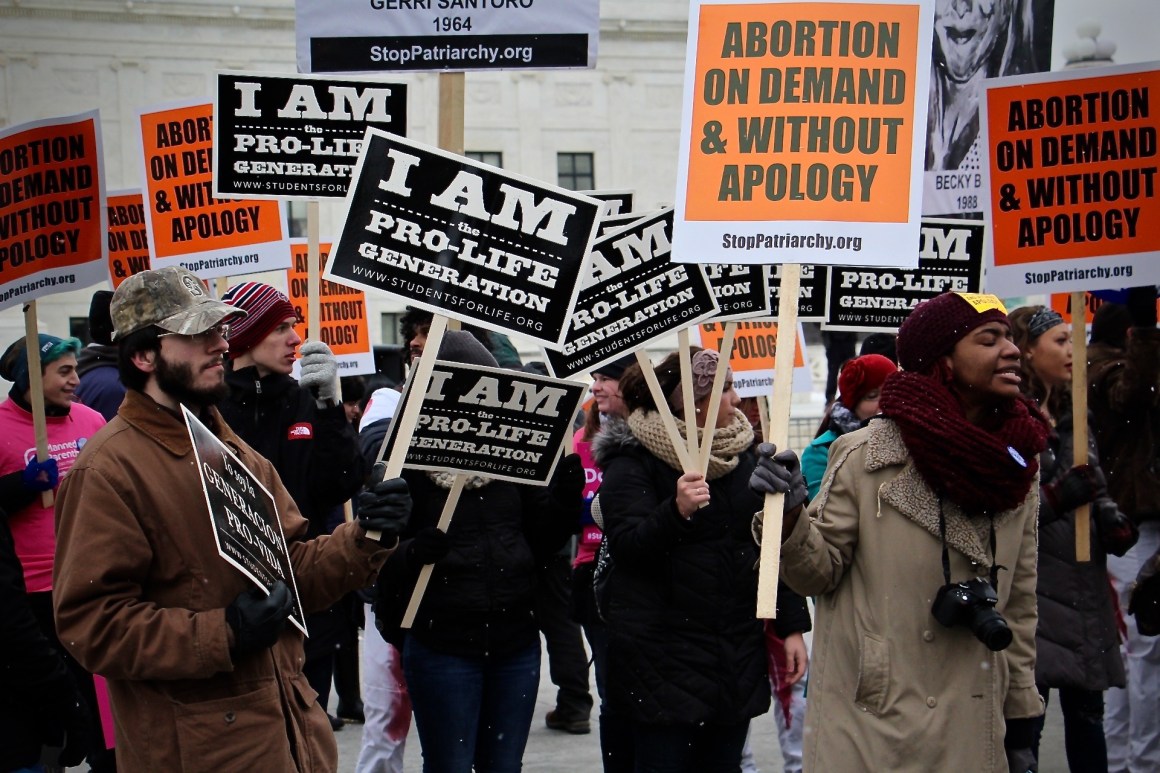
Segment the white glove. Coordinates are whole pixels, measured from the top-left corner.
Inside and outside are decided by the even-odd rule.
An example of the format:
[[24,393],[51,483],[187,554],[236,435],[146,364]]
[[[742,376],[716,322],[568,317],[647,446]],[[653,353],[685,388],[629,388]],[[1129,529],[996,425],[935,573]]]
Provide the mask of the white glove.
[[301,345],[300,350],[300,385],[311,390],[319,408],[333,407],[338,404],[337,362],[329,346],[322,341],[314,341]]

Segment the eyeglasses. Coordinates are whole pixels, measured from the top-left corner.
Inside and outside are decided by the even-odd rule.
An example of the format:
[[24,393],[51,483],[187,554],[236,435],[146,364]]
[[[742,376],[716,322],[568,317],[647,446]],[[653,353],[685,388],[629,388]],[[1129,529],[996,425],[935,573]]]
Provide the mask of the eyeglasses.
[[158,338],[169,336],[180,336],[191,339],[199,343],[205,343],[211,341],[215,335],[220,337],[224,340],[228,341],[229,337],[230,327],[229,323],[219,323],[203,331],[192,334],[185,334],[170,332],[158,334]]

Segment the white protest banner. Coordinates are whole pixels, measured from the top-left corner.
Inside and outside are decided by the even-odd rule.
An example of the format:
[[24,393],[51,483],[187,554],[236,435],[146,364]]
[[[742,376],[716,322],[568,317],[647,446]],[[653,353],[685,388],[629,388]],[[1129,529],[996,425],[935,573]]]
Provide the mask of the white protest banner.
[[576,297],[585,260],[593,241],[601,204],[596,200],[431,147],[369,128],[348,199],[344,226],[327,264],[326,277],[345,284],[386,293],[412,305],[491,330],[525,336],[553,349],[562,345]]
[[296,34],[298,71],[303,72],[448,71],[502,69],[594,68],[599,31],[599,0],[385,0],[296,0]]
[[406,85],[354,79],[337,80],[319,76],[232,72],[219,72],[216,77],[213,120],[213,195],[221,197],[324,199],[345,197],[367,126],[405,136],[407,123]]
[[[801,322],[812,321],[821,321],[825,320],[827,269],[823,266],[802,265],[800,269],[799,298],[797,313],[797,320]],[[769,316],[777,318],[780,312],[780,302],[782,265],[766,265],[766,269],[771,296]]]
[[963,216],[982,220],[987,197],[982,168],[984,153],[978,112],[985,80],[989,78],[1049,70],[1055,0],[1036,0],[1020,2],[938,2],[935,9],[929,110],[928,114],[922,214],[926,216]]
[[680,262],[777,263],[901,265],[899,256],[911,253],[919,222],[934,0],[889,3],[864,0],[829,2],[691,0],[677,185],[674,259]]
[[153,269],[179,265],[204,279],[288,268],[288,253],[283,205],[280,201],[217,198],[213,195],[212,166],[213,149],[212,104],[196,100],[146,108],[138,112],[143,152],[143,174],[149,246]]
[[988,157],[986,165],[990,235],[986,279],[987,291],[1003,296],[1116,289],[1160,282],[1160,194],[1157,190],[1157,141],[1160,113],[1151,102],[1152,93],[1160,94],[1160,62],[986,80],[982,113]]
[[[422,403],[417,422],[408,444],[405,467],[460,473],[535,485],[548,485],[565,442],[571,439],[573,423],[588,388],[577,381],[560,380],[514,370],[436,361]],[[395,416],[401,415],[408,402],[413,399],[410,378]],[[393,422],[386,443],[393,447],[400,422]]]
[[657,338],[709,318],[717,313],[717,304],[702,266],[674,264],[671,259],[673,211],[669,208],[657,214],[638,220],[633,225],[601,237],[592,247],[590,266],[570,321],[567,339],[562,351],[546,351],[547,364],[554,376],[565,377],[581,373],[641,348]]
[[277,580],[285,581],[293,598],[293,609],[289,620],[307,636],[304,615],[282,526],[272,495],[221,440],[220,440],[182,404],[182,411],[191,440],[219,555],[267,593]]
[[100,126],[97,110],[81,114],[42,120],[0,129],[0,309],[11,307],[49,295],[79,289],[100,282],[105,278],[107,255],[107,213]]
[[894,333],[916,305],[947,290],[971,293],[981,293],[983,270],[984,226],[980,221],[924,219],[920,233],[918,269],[882,269],[851,267],[829,267],[828,314],[823,329]]
[[[339,376],[376,373],[370,334],[365,292],[337,282],[321,280],[319,290],[317,338],[329,345],[337,361]],[[287,271],[288,298],[302,319],[302,329],[311,330],[312,311],[309,302],[309,248],[304,240],[292,240],[291,245],[291,267]],[[321,242],[319,254],[320,266],[324,265],[331,248],[329,243]]]

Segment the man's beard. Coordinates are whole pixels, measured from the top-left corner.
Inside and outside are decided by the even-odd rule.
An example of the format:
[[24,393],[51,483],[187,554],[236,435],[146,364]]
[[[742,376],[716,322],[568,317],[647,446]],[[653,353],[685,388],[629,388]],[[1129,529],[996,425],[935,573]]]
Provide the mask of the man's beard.
[[194,386],[195,378],[191,364],[187,362],[170,363],[159,351],[154,374],[159,388],[167,394],[190,407],[205,408],[217,403],[229,395],[229,388],[224,379],[214,387],[198,388]]

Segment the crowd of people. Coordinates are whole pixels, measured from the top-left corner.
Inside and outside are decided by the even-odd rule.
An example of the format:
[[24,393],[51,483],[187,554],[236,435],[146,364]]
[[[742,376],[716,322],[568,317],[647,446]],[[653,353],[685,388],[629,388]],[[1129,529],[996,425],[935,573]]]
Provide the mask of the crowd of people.
[[[22,337],[0,355],[0,376],[13,384],[0,413],[0,771],[44,771],[86,763],[93,771],[337,770],[336,732],[361,724],[360,773],[400,773],[413,720],[425,773],[517,773],[533,723],[543,644],[557,703],[542,720],[553,731],[588,735],[595,716],[604,773],[736,773],[754,771],[751,720],[773,710],[785,771],[1037,771],[1046,701],[1058,697],[1071,771],[1160,771],[1160,344],[1155,287],[1134,288],[1098,309],[1088,350],[1087,448],[1074,445],[1071,326],[1049,306],[1007,310],[995,296],[944,293],[918,305],[894,335],[834,339],[832,397],[813,440],[798,450],[765,443],[755,399],[740,399],[727,368],[718,394],[719,353],[696,347],[645,366],[630,354],[591,371],[591,398],[547,486],[411,469],[384,480],[383,449],[403,387],[338,377],[337,359],[324,342],[304,341],[298,313],[283,293],[266,283],[242,281],[216,300],[192,273],[169,268],[144,272],[92,297],[87,343],[40,333],[34,359]],[[219,557],[185,414],[195,417],[272,496],[284,536],[289,575],[258,588]],[[530,370],[504,336],[476,329],[446,331],[428,347],[432,315],[409,309],[399,330],[407,357]],[[775,620],[755,618],[761,540],[779,540],[781,559]],[[49,458],[38,457],[32,405],[43,397]],[[763,530],[764,502],[773,494],[783,502],[781,533]],[[1086,528],[1091,553],[1077,559],[1077,531]],[[421,575],[427,592],[403,623]],[[291,621],[301,610],[309,638]]]

